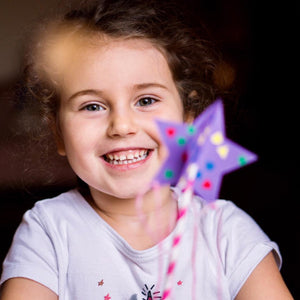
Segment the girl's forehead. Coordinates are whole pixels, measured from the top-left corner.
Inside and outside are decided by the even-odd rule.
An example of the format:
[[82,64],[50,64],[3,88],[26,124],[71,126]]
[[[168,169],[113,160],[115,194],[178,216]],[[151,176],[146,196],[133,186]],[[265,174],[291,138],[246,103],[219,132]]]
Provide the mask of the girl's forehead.
[[[60,74],[76,60],[83,60],[96,59],[99,55],[104,53],[108,56],[117,50],[126,52],[127,51],[137,51],[152,52],[157,54],[157,56],[162,56],[163,60],[167,61],[165,53],[159,46],[149,39],[143,38],[137,38],[127,37],[115,38],[103,34],[95,33],[87,35],[77,34],[72,34],[71,36],[65,35],[58,35],[56,39],[46,50],[43,58],[46,69],[54,74]],[[52,77],[49,72],[50,77]]]
[[105,36],[91,39],[89,43],[83,43],[79,49],[80,50],[86,51],[87,49],[106,52],[114,51],[116,48],[120,49],[120,48],[132,50],[151,50],[155,52],[159,52],[165,57],[165,52],[157,45],[152,41],[148,39],[144,38],[124,38],[126,37],[120,38],[113,38]]
[[91,51],[96,50],[96,52],[100,52],[105,53],[108,55],[118,52],[139,52],[144,53],[145,58],[151,53],[155,56],[159,56],[164,60],[165,60],[165,56],[163,52],[156,46],[148,40],[144,39],[136,39],[130,38],[132,39],[114,39],[108,40],[104,42],[100,41],[98,45],[93,44],[93,46],[89,49],[93,50]]
[[[98,66],[102,68],[113,65],[122,67],[122,65],[131,60],[132,64],[127,67],[133,68],[136,63],[147,64],[150,67],[167,68],[166,71],[171,72],[164,54],[154,45],[150,41],[143,39],[108,39],[104,40],[100,39],[97,41],[94,40],[90,43],[82,43],[79,47],[75,47],[65,57],[65,62],[61,64],[68,68],[70,66],[78,65],[76,62],[95,65],[97,61]],[[65,65],[68,64],[68,67]]]
[[73,57],[68,59],[69,63],[63,68],[62,73],[63,93],[70,94],[79,89],[83,89],[88,86],[92,86],[102,90],[107,90],[112,86],[116,87],[131,88],[136,85],[154,83],[165,86],[172,91],[176,89],[172,74],[164,56],[150,41],[139,39],[112,39],[96,43],[83,45],[81,49],[77,49],[77,54]]

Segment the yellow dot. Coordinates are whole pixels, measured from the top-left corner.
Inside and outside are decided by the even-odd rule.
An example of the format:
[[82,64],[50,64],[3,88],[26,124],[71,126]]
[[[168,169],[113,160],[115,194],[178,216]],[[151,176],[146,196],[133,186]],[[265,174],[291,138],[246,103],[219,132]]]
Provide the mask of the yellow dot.
[[227,145],[223,145],[216,148],[218,149],[216,150],[220,157],[220,158],[225,159],[227,158],[229,151],[229,147]]
[[223,143],[224,142],[224,138],[222,132],[218,131],[214,133],[213,133],[210,138],[211,143],[215,145],[219,145]]

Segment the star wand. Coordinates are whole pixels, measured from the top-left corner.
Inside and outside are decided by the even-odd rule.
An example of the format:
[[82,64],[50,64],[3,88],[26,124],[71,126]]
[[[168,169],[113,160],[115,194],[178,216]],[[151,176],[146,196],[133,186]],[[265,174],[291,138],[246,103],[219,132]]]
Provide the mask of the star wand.
[[255,154],[245,149],[227,138],[225,134],[224,114],[222,100],[217,100],[210,106],[199,116],[195,120],[192,124],[157,121],[162,139],[168,150],[169,154],[154,180],[162,185],[167,184],[178,187],[181,191],[182,195],[179,207],[176,230],[173,241],[172,250],[168,267],[164,293],[162,300],[170,299],[172,288],[172,279],[174,272],[178,255],[180,241],[185,227],[186,217],[186,213],[194,194],[199,196],[209,203],[213,202],[218,196],[223,175],[254,161],[258,158]]

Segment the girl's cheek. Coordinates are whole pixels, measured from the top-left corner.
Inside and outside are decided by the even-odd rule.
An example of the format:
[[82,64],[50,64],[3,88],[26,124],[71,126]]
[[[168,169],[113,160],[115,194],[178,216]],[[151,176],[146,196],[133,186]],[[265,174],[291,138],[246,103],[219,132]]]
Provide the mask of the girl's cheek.
[[147,135],[158,145],[157,150],[159,159],[163,161],[164,160],[167,158],[168,154],[168,150],[164,143],[163,142],[159,128],[155,120],[153,120],[148,126],[146,125],[144,126],[144,130]]

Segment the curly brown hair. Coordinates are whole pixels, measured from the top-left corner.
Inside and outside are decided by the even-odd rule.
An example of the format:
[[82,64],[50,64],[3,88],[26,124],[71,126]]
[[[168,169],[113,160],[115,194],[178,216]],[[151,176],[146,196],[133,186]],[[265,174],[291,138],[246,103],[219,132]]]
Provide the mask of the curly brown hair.
[[90,38],[90,39],[104,35],[110,38],[123,39],[130,39],[135,38],[148,40],[163,53],[167,61],[177,88],[183,102],[184,110],[187,115],[195,117],[217,97],[218,90],[214,82],[214,72],[219,58],[208,41],[204,38],[202,32],[188,21],[176,2],[155,0],[97,0],[99,1],[88,2],[70,11],[43,27],[43,34],[37,35],[38,39],[34,44],[34,48],[30,50],[25,70],[28,89],[40,102],[44,119],[49,122],[57,119],[57,113],[59,106],[59,84],[51,76],[47,64],[50,59],[41,59],[50,47],[57,42],[58,37],[75,39]]

